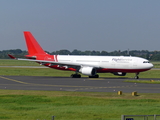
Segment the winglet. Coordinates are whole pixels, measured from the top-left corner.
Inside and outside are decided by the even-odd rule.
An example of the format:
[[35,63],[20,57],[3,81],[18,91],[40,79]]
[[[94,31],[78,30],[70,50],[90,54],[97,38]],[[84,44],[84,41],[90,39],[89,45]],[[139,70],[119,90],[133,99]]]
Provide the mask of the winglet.
[[10,54],[7,55],[12,59],[16,59],[17,58],[13,56]]

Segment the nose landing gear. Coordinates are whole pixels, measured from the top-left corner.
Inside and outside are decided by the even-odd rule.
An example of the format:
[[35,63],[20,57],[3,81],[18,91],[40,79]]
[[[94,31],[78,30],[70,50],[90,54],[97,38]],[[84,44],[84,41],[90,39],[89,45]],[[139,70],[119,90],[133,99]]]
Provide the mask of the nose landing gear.
[[139,79],[139,75],[138,77],[139,73],[139,72],[135,74],[137,75],[133,78],[138,79]]

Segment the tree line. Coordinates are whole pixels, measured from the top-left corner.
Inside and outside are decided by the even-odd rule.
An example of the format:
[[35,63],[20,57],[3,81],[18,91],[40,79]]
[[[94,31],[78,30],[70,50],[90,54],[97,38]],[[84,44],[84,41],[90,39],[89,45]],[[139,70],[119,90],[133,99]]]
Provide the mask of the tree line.
[[[140,50],[135,50],[127,51],[129,50],[122,51],[118,50],[118,51],[116,50],[111,52],[103,51],[94,51],[96,50],[90,51],[91,50],[81,51],[76,49],[72,51],[66,50],[62,50],[50,52],[46,51],[48,53],[52,55],[90,55],[107,56],[134,56],[146,58],[146,59],[154,61],[160,61],[160,51],[156,51]],[[25,57],[23,56],[28,54],[28,52],[27,51],[19,49],[12,49],[10,50],[4,50],[0,51],[0,59],[9,59],[8,54],[11,54],[16,56],[17,57]]]

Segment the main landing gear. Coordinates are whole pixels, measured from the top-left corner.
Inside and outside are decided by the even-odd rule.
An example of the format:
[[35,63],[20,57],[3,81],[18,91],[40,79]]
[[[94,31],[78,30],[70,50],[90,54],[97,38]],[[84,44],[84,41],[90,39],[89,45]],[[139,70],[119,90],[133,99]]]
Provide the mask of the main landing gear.
[[135,74],[137,75],[133,78],[138,79],[139,79],[139,75],[138,77],[139,73],[139,72]]
[[[71,74],[71,76],[69,77],[74,78],[81,78],[81,75],[77,73],[75,74]],[[97,74],[93,76],[89,76],[89,78],[99,78],[99,75]]]
[[77,73],[75,74],[71,74],[71,78],[81,78],[81,75]]

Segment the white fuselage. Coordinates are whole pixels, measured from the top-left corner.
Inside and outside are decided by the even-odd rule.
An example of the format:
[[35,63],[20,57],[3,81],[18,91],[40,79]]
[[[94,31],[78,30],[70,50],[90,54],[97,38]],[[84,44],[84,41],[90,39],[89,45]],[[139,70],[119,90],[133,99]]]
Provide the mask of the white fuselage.
[[143,58],[138,57],[124,56],[83,56],[67,55],[57,55],[56,57],[56,61],[61,63],[62,62],[66,63],[70,63],[74,65],[76,64],[80,64],[82,66],[88,66],[98,68],[116,69],[135,69],[133,70],[143,69],[144,71],[152,68],[153,66],[153,64],[151,63],[149,63],[149,61]]

